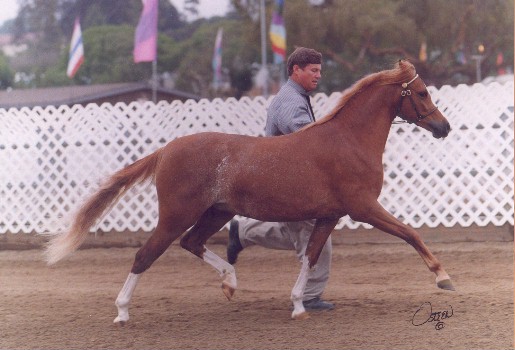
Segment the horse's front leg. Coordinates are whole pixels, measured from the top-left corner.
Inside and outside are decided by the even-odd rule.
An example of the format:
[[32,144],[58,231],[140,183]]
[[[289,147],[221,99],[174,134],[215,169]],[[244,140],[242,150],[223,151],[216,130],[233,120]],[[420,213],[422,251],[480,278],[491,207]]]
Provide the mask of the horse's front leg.
[[310,269],[314,267],[329,236],[338,222],[338,218],[333,218],[329,219],[317,219],[312,233],[309,240],[304,257],[303,257],[301,269],[297,280],[291,292],[291,298],[294,308],[292,315],[292,319],[305,319],[309,317],[303,305],[303,297]]
[[444,269],[439,261],[431,252],[424,243],[417,232],[410,227],[402,223],[385,210],[378,202],[373,207],[368,209],[366,218],[361,219],[357,217],[351,217],[355,220],[364,221],[383,231],[393,235],[402,239],[415,248],[431,272],[435,273],[436,277],[436,283],[439,288],[447,290],[455,290],[449,276]]

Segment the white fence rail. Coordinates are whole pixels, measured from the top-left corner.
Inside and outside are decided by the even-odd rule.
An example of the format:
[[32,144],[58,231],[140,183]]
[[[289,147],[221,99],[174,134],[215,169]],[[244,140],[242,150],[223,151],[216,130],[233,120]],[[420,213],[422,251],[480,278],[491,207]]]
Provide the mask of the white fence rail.
[[[110,104],[67,107],[0,110],[0,232],[53,232],[64,229],[68,223],[68,217],[105,176],[152,152],[174,138],[202,131],[216,131],[262,136],[269,99],[259,97],[195,102],[152,103]],[[409,124],[393,125],[384,156],[385,178],[380,201],[392,214],[413,227],[460,226],[513,224],[514,97],[512,82],[504,85],[499,84],[430,88],[433,99],[449,120],[453,130],[445,140],[436,140],[427,132]],[[104,231],[152,231],[157,221],[157,200],[154,185],[138,186],[125,195],[109,214],[105,216],[95,229]],[[313,98],[315,113],[319,118],[329,111],[341,94],[335,93],[329,96],[318,94]],[[355,228],[362,224],[343,218],[338,227]]]

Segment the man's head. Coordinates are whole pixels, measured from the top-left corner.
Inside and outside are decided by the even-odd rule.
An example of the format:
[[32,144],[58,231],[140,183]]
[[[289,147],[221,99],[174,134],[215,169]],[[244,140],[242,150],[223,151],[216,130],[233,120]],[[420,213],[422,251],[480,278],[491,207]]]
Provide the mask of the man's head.
[[287,64],[289,77],[303,87],[308,92],[313,90],[318,86],[318,81],[321,77],[321,72],[322,54],[313,49],[299,47],[289,56]]

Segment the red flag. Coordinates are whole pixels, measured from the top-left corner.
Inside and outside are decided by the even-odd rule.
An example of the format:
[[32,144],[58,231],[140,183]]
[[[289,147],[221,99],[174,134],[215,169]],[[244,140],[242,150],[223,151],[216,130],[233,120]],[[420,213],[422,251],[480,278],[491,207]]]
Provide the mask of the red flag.
[[134,62],[150,62],[155,60],[157,56],[157,31],[158,9],[158,0],[142,0],[143,4],[143,10],[137,27],[135,33],[135,42],[133,54],[134,56]]

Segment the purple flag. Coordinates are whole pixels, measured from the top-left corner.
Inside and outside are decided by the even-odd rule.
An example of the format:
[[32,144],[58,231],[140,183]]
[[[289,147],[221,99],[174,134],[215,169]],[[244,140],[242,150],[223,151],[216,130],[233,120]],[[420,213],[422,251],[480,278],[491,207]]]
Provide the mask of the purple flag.
[[219,28],[216,37],[215,42],[214,53],[212,61],[212,65],[214,73],[213,85],[216,90],[221,85],[222,75],[222,44],[223,28]]
[[143,4],[143,10],[137,27],[135,33],[135,42],[133,54],[135,63],[142,62],[150,62],[155,60],[157,56],[157,31],[158,9],[158,0],[142,0]]

